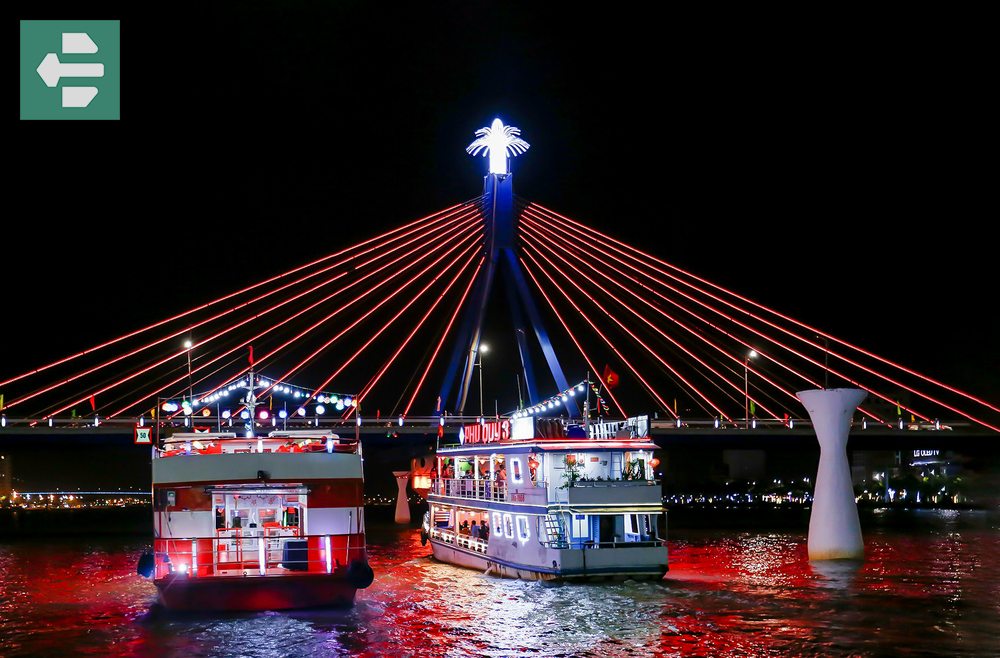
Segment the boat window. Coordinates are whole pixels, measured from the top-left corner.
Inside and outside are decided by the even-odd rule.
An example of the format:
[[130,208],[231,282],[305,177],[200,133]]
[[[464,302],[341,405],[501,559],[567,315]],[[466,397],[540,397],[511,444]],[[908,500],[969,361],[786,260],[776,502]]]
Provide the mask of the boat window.
[[512,478],[513,483],[518,484],[523,483],[523,476],[521,466],[521,461],[517,458],[512,458],[511,461],[512,472],[513,480]]
[[503,533],[502,514],[498,512],[493,512],[493,520],[494,534],[502,537]]
[[527,516],[521,515],[516,516],[518,539],[523,543],[530,539],[530,533],[528,520]]
[[504,536],[511,539],[514,538],[514,532],[512,515],[508,514],[503,514],[504,524]]

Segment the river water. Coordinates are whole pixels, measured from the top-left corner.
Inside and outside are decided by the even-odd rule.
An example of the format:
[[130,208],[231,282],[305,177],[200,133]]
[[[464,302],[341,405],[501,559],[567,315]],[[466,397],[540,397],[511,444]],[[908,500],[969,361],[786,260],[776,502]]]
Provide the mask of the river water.
[[558,584],[500,580],[431,560],[415,529],[370,524],[369,547],[377,582],[359,594],[354,609],[284,613],[178,616],[151,609],[156,588],[135,575],[135,563],[146,542],[135,538],[28,540],[0,543],[0,656],[218,656],[222,657],[335,656],[810,656],[1000,656],[1000,517],[982,512],[912,512],[903,528],[876,522],[866,529],[866,559],[863,565],[816,566],[806,561],[805,532],[671,530],[669,574],[658,583]]

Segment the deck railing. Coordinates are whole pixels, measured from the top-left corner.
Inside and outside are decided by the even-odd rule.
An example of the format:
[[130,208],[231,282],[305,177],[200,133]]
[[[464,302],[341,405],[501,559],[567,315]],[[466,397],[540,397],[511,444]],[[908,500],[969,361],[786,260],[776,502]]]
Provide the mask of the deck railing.
[[437,539],[445,543],[459,546],[485,555],[487,551],[488,540],[484,540],[467,535],[456,533],[449,529],[435,528],[431,529],[430,537],[434,539]]
[[516,493],[510,491],[505,481],[478,480],[465,478],[439,478],[432,481],[431,493],[439,495],[468,499],[502,502],[524,502],[525,492],[538,491],[545,492],[548,484],[544,481],[527,482],[516,486]]
[[363,535],[328,535],[203,537],[154,540],[154,577],[158,579],[170,575],[193,578],[233,576],[278,577],[309,573],[334,573],[346,568],[353,561],[367,558]]

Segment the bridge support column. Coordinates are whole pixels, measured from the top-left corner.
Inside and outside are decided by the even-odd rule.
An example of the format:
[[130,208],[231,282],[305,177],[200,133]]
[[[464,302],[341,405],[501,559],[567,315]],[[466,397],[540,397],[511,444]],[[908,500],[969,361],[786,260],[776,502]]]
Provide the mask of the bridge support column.
[[866,392],[858,389],[826,389],[802,391],[795,394],[803,403],[812,421],[821,449],[808,534],[808,552],[810,560],[864,559],[864,548],[856,502],[854,496],[846,449],[852,415],[855,409],[866,397]]
[[406,492],[407,485],[409,481],[410,471],[392,471],[396,480],[398,488],[398,494],[395,511],[395,522],[398,524],[408,524],[411,520]]

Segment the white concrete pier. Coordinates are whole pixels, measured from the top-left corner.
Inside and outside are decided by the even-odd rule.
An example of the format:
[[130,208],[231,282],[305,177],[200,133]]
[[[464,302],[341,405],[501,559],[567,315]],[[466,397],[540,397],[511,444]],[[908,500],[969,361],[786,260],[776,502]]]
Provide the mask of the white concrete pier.
[[808,552],[810,560],[864,559],[864,547],[846,450],[851,421],[854,411],[867,395],[865,391],[857,389],[823,389],[797,392],[811,418],[821,449],[808,534]]
[[398,495],[396,503],[395,516],[395,522],[399,524],[407,524],[411,520],[408,503],[406,490],[409,481],[410,471],[392,471],[396,480],[398,488]]

